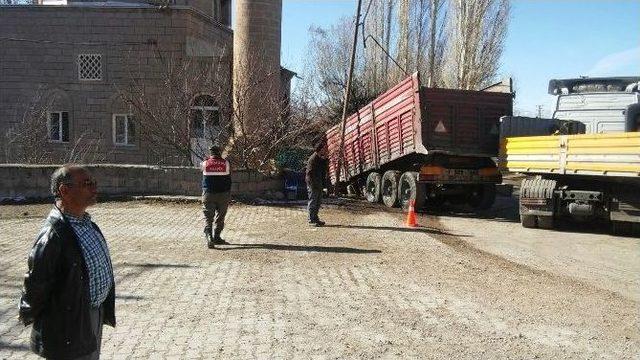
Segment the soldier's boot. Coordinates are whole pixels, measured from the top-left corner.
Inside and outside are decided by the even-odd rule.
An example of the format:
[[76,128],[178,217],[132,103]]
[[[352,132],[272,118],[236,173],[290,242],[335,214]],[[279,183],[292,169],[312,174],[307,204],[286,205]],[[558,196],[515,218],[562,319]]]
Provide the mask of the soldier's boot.
[[213,240],[215,244],[220,245],[225,245],[230,244],[224,240],[220,235],[222,231],[221,229],[216,229],[214,233]]
[[214,249],[215,247],[215,243],[214,238],[212,234],[212,230],[211,227],[205,227],[204,232],[205,238],[207,242],[207,245],[209,249]]

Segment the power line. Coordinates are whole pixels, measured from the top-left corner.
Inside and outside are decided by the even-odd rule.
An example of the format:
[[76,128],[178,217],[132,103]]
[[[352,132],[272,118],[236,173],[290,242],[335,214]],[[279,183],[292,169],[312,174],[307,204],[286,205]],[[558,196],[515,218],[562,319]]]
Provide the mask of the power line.
[[366,40],[370,38],[379,46],[388,58],[392,60],[395,65],[401,70],[402,70],[405,75],[409,75],[408,74],[407,70],[402,67],[388,52],[386,48],[382,45],[380,44],[376,38],[369,34],[366,37],[363,41],[364,41],[364,46],[366,49]]
[[[366,10],[365,14],[362,19],[362,24],[364,25],[364,21],[365,23],[367,17],[369,13],[369,11],[374,0],[370,0]],[[364,26],[363,28],[364,31]]]
[[362,39],[364,48],[366,48],[366,43],[367,39],[371,38],[376,44],[384,53],[405,75],[409,75],[408,74],[407,70],[402,67],[391,55],[388,51],[373,35],[369,34],[365,34],[365,22],[367,17],[369,13],[370,8],[374,0],[370,0],[365,14],[360,25],[362,25]]

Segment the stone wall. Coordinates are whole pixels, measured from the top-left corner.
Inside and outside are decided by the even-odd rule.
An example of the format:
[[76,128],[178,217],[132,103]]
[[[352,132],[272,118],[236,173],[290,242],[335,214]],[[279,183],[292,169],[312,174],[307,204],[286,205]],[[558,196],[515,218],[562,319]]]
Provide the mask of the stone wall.
[[[114,145],[114,133],[113,115],[135,112],[120,101],[116,89],[126,88],[133,78],[140,79],[150,88],[166,76],[166,69],[158,59],[158,53],[171,61],[187,55],[215,59],[222,54],[232,52],[233,33],[230,28],[189,6],[162,8],[145,4],[111,5],[87,3],[64,6],[0,6],[0,36],[12,39],[0,41],[0,134],[4,134],[21,120],[27,107],[38,96],[42,96],[48,110],[67,112],[69,116],[69,142],[52,142],[42,139],[42,149],[51,154],[53,162],[79,161],[97,163],[116,163],[178,165],[186,161],[170,151],[159,151],[138,138],[129,145]],[[102,80],[80,80],[78,73],[79,54],[96,54],[101,56]],[[81,159],[69,160],[68,155],[77,143],[88,144],[95,149]],[[6,162],[15,149],[6,148],[0,144],[0,162]],[[196,49],[206,49],[194,54],[188,52],[195,47],[187,44],[197,44]],[[231,80],[231,69],[220,72]]]
[[[201,174],[198,169],[190,167],[156,167],[140,165],[123,165],[99,164],[97,165],[86,165],[98,182],[98,192],[103,196],[138,195],[174,195],[197,196],[201,194]],[[45,199],[50,197],[50,176],[58,166],[52,165],[22,165],[0,164],[0,200],[26,200]],[[256,195],[269,191],[280,191],[283,187],[283,181],[279,178],[271,178],[254,171],[244,170],[237,170],[232,173],[232,195]]]

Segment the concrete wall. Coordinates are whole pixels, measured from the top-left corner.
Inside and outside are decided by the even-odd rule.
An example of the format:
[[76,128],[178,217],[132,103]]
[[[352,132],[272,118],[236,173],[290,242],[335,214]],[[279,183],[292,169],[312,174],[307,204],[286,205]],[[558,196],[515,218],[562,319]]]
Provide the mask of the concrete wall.
[[[198,169],[189,167],[156,167],[140,165],[122,165],[100,164],[98,165],[86,165],[98,182],[98,192],[102,195],[178,195],[197,196],[201,194],[201,183],[202,175]],[[50,176],[58,166],[0,164],[0,200],[27,198],[25,199],[42,199],[50,197]],[[237,170],[232,173],[232,195],[255,195],[269,191],[280,191],[283,187],[283,181],[278,178],[270,178],[254,171]]]
[[[83,162],[126,163],[176,165],[186,161],[172,153],[159,154],[151,150],[149,145],[139,141],[130,146],[115,145],[113,141],[113,114],[134,112],[119,101],[116,90],[131,81],[132,76],[138,77],[149,86],[162,79],[164,71],[157,58],[157,50],[169,58],[179,58],[187,55],[217,57],[224,51],[230,52],[233,44],[231,29],[189,6],[176,6],[164,9],[142,4],[121,5],[117,7],[75,4],[67,6],[0,6],[0,33],[2,37],[15,39],[0,41],[0,135],[4,133],[22,118],[26,107],[39,92],[48,99],[55,99],[50,111],[67,111],[70,119],[70,143],[53,143],[43,138],[42,147],[53,154],[52,162],[65,162],[76,140],[81,139],[85,143],[98,144],[98,148]],[[102,54],[103,81],[79,81],[77,62],[78,55],[83,53]],[[207,50],[196,54],[187,54],[187,43],[196,43]],[[0,163],[10,152],[9,148],[8,152],[0,151]],[[231,79],[230,68],[226,74]]]

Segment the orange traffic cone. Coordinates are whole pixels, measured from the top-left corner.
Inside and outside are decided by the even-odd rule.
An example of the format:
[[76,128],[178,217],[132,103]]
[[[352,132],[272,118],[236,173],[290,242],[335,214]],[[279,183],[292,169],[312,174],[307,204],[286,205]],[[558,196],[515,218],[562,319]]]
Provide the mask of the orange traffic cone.
[[415,200],[410,200],[409,207],[409,209],[405,225],[408,227],[416,227],[418,226],[415,209]]

